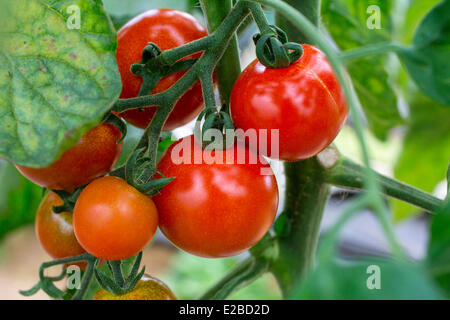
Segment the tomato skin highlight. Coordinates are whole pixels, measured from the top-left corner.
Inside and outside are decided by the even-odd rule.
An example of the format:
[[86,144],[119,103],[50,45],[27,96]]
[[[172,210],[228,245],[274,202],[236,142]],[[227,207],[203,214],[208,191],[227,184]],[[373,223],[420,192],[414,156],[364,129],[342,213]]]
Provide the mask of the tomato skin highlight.
[[[77,240],[74,233],[72,221],[72,213],[68,212],[63,212],[58,214],[54,213],[52,207],[61,205],[64,203],[57,194],[50,191],[43,199],[36,213],[35,226],[35,230],[37,238],[44,249],[52,258],[59,259],[83,254],[85,251],[80,245]],[[83,269],[86,267],[86,262],[73,263]]]
[[81,193],[75,205],[73,217],[74,232],[81,246],[89,253],[101,259],[108,260],[119,260],[128,258],[140,252],[148,244],[155,234],[158,223],[158,217],[156,208],[151,198],[141,193],[121,179],[116,177],[108,176],[94,180]]
[[91,129],[85,133],[77,144],[63,153],[59,159],[49,166],[44,168],[32,168],[16,165],[17,169],[29,180],[38,185],[49,189],[60,190],[65,190],[69,192],[73,192],[74,188],[85,185],[95,179],[108,173],[113,168],[120,156],[123,143],[117,143],[121,136],[121,131],[111,124],[105,123],[97,126]]
[[171,290],[165,283],[158,279],[150,276],[151,275],[144,274],[144,275],[132,291],[122,295],[115,295],[103,289],[100,290],[94,295],[93,300],[178,300],[174,294]]
[[[157,44],[161,50],[168,50],[198,39],[207,36],[207,29],[188,13],[172,9],[154,9],[145,12],[132,19],[118,31],[118,42],[116,56],[123,87],[120,97],[122,99],[138,97],[142,82],[142,78],[133,74],[130,70],[131,65],[141,61],[143,49],[151,42]],[[179,99],[164,126],[164,130],[171,130],[186,124],[197,116],[203,107],[203,99],[201,86],[199,81]],[[141,128],[146,128],[150,122],[157,109],[149,107],[141,110],[129,110],[118,114],[130,123]],[[153,94],[163,92],[169,88],[187,72],[181,71],[162,78],[152,92]],[[199,58],[202,53],[197,53],[186,58]]]
[[[318,49],[312,46],[303,44],[304,53],[300,59],[287,68],[271,69],[266,67],[256,60],[251,63],[241,74],[234,85],[231,96],[230,105],[231,115],[236,127],[244,130],[253,129],[269,129],[268,151],[262,153],[271,157],[287,161],[296,161],[312,157],[328,146],[338,134],[346,119],[348,112],[346,101],[340,85],[334,72],[325,55]],[[271,149],[270,129],[279,129],[279,156],[274,156]]]
[[[274,220],[278,204],[278,189],[275,177],[271,175],[261,175],[261,169],[272,172],[268,163],[251,151],[239,144],[224,151],[203,151],[193,135],[184,138],[173,144],[161,159],[157,169],[167,177],[176,177],[173,181],[166,186],[153,198],[158,209],[160,229],[171,242],[181,249],[198,256],[212,258],[234,256],[248,249],[257,243],[266,233]],[[176,164],[172,158],[181,144],[188,146],[193,150],[187,157],[191,163]],[[213,155],[223,159],[223,164],[193,163],[196,152],[205,157]],[[238,153],[244,154],[247,160],[251,154],[255,159],[259,158],[257,163],[236,164]],[[234,153],[234,162],[226,164],[226,158],[230,153]],[[184,157],[184,150],[180,154]]]

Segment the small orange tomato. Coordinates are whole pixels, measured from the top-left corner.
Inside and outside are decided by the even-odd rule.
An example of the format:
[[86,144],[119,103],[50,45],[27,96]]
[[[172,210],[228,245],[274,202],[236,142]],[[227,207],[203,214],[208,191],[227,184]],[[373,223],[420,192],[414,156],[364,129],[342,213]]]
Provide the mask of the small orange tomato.
[[[68,212],[65,212],[57,214],[53,212],[52,207],[62,205],[63,203],[59,196],[53,192],[49,192],[42,201],[36,213],[35,228],[36,234],[39,241],[46,252],[52,257],[56,259],[59,259],[83,254],[85,251],[80,245],[75,237],[72,222],[72,213]],[[81,262],[75,264],[84,269],[86,263]]]
[[140,252],[149,242],[153,237],[156,231],[158,223],[158,217],[156,208],[151,198],[141,193],[121,179],[116,177],[108,176],[94,180],[82,191],[75,205],[73,219],[74,232],[81,246],[89,253],[101,259],[108,260],[119,260],[128,258]]

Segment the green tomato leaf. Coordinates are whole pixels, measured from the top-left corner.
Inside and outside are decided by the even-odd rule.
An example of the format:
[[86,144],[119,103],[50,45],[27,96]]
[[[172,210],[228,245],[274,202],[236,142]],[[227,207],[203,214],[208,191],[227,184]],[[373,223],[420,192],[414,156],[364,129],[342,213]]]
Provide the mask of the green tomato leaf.
[[[363,46],[368,44],[391,40],[390,1],[378,0],[325,0],[322,5],[323,23],[341,50],[348,50]],[[389,130],[398,125],[402,124],[402,119],[397,108],[397,97],[389,80],[386,68],[387,55],[382,55],[353,61],[348,63],[348,70],[372,131],[378,138],[385,139]],[[381,29],[371,29],[367,26],[371,24],[378,13],[366,10],[372,5],[376,5],[379,9],[380,25]]]
[[433,219],[431,226],[431,237],[428,250],[428,261],[429,269],[431,273],[444,290],[446,292],[447,298],[450,298],[450,201],[447,201],[445,206],[438,213]]
[[8,233],[19,227],[33,222],[37,208],[41,200],[42,189],[27,180],[18,172],[14,166],[6,162],[0,161],[0,239],[1,239]]
[[[410,120],[403,148],[394,169],[394,176],[398,179],[421,189],[427,192],[432,192],[438,183],[445,179],[446,172],[450,155],[450,118],[450,108],[441,105],[427,98],[421,94],[409,95],[413,97],[410,106]],[[419,212],[417,208],[406,203],[395,200],[391,200],[394,215],[394,219],[398,221],[411,216]]]
[[115,59],[116,38],[114,29],[99,0],[16,0],[7,3],[6,7],[1,9],[9,13],[1,20],[0,47],[0,137],[0,155],[18,164],[34,167],[48,166],[65,150],[77,142],[83,133],[100,122],[102,117],[117,99],[121,90],[120,79]]
[[450,0],[445,0],[432,9],[422,21],[415,33],[412,46],[407,50],[400,53],[400,57],[408,72],[412,78],[423,92],[433,99],[443,104],[450,105],[450,65],[448,62],[450,55]]
[[417,299],[438,299],[442,297],[440,291],[428,276],[424,268],[407,263],[403,263],[391,261],[375,260],[367,260],[356,262],[346,262],[330,261],[320,265],[317,268],[306,280],[296,285],[290,297],[292,299],[313,299],[376,300],[381,299],[394,300]]
[[398,13],[404,13],[400,20],[401,24],[397,26],[396,31],[397,36],[403,43],[410,44],[414,36],[414,33],[417,27],[420,23],[424,16],[436,5],[443,0],[429,0],[425,1],[421,0],[409,0],[407,4],[408,6],[405,11]]

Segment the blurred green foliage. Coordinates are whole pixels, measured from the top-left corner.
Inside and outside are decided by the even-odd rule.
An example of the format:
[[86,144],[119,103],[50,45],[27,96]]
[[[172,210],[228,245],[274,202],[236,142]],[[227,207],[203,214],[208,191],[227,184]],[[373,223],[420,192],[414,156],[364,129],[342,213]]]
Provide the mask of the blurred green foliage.
[[[372,134],[382,140],[388,140],[386,145],[376,141],[368,141],[373,159],[390,158],[386,163],[390,165],[394,164],[394,177],[428,192],[433,192],[438,183],[443,180],[450,156],[450,108],[426,97],[418,89],[395,56],[381,55],[350,62],[348,68],[355,89],[359,97]],[[324,0],[322,4],[323,24],[341,50],[346,50],[372,43],[395,40],[410,45],[416,29],[424,18],[440,0],[421,1],[415,0],[392,2],[381,0]],[[393,214],[393,221],[399,221],[420,213],[419,209],[406,203],[391,199]],[[366,9],[371,5],[379,6],[381,17],[381,29],[369,29],[366,25],[369,14]],[[344,140],[345,131],[342,136],[338,137],[338,142],[344,154],[349,150],[354,153],[359,153],[358,145]],[[388,135],[391,129],[400,126],[404,127],[406,132],[402,145],[398,147],[398,139]],[[401,101],[404,118],[399,113],[399,98]],[[394,144],[400,150],[391,150]]]
[[4,161],[0,160],[0,242],[7,233],[24,225],[33,223],[36,211],[41,199],[42,189],[30,182],[21,175],[13,165]]
[[431,229],[431,237],[428,250],[428,256],[427,261],[429,270],[431,274],[445,291],[447,299],[450,299],[450,197],[447,197],[447,201],[446,205],[433,219]]
[[[406,125],[406,133],[401,151],[394,169],[394,177],[400,180],[413,185],[428,192],[432,192],[440,181],[444,180],[445,173],[450,157],[450,108],[440,104],[423,95],[404,70],[400,68],[397,81],[405,101],[409,106],[409,114]],[[397,20],[395,35],[396,40],[407,44],[411,43],[416,29],[424,18],[440,0],[431,0],[427,1],[417,0],[409,0],[408,5],[398,10],[398,15],[403,18]],[[420,212],[417,208],[406,203],[391,199],[394,219],[398,221],[415,215]]]
[[[400,263],[391,261],[373,260],[362,260],[357,262],[349,262],[331,261],[324,263],[320,263],[311,276],[304,282],[300,283],[291,295],[291,299],[319,299],[374,300],[437,299],[442,298],[441,292],[426,273],[424,268],[407,263]],[[379,268],[380,282],[380,287],[369,289],[368,282],[370,287],[377,282],[369,276],[376,276],[376,272],[374,268]]]
[[[428,192],[433,192],[437,184],[444,179],[450,157],[450,108],[447,106],[442,106],[426,97],[422,94],[416,92],[413,99],[410,104],[410,108],[411,114],[409,119],[407,133],[405,137],[402,151],[396,164],[394,173],[396,178]],[[406,203],[396,200],[392,200],[394,216],[396,220],[401,220],[419,212],[417,208]]]
[[[322,20],[325,27],[341,50],[348,50],[374,43],[387,41],[391,38],[392,30],[391,14],[393,2],[382,0],[324,0],[322,4]],[[390,129],[401,124],[402,120],[397,107],[397,96],[391,83],[387,69],[388,55],[379,55],[353,61],[348,64],[348,69],[355,89],[361,102],[362,108],[367,118],[370,129],[380,139],[386,139]],[[369,29],[367,25],[369,16],[367,9],[372,5],[376,5],[380,11],[380,29]]]
[[[195,299],[199,297],[203,294],[233,268],[238,263],[239,258],[210,259],[200,258],[180,251],[172,262],[170,270],[161,279],[167,283],[176,294],[179,299]],[[270,274],[266,274],[248,286],[234,293],[229,299],[281,299],[281,294],[275,280]]]

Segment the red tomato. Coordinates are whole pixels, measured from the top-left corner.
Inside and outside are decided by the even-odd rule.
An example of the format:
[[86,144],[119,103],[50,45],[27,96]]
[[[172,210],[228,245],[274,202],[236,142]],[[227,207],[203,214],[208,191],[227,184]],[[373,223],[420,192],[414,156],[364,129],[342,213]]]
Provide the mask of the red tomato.
[[[173,144],[162,158],[157,169],[167,177],[176,177],[173,181],[166,186],[153,198],[158,209],[160,228],[170,241],[180,248],[192,254],[208,258],[225,257],[236,255],[248,249],[257,243],[266,233],[274,220],[278,204],[278,190],[276,180],[273,175],[264,175],[260,173],[272,173],[268,163],[251,151],[239,144],[224,151],[204,151],[195,140],[194,136],[188,136]],[[254,162],[246,161],[242,164],[237,155],[241,155],[248,159],[253,158]],[[209,162],[210,156],[222,160],[222,164]],[[234,156],[234,161],[225,162],[228,157]],[[178,165],[180,155],[185,160]],[[202,156],[205,161],[198,161]],[[179,147],[185,148],[180,152]]]
[[[249,65],[238,78],[232,90],[230,105],[232,118],[237,128],[245,130],[252,129],[268,129],[267,152],[260,150],[262,154],[288,161],[294,161],[312,157],[328,146],[334,139],[340,130],[346,119],[348,111],[344,95],[331,66],[323,53],[318,49],[309,45],[302,45],[304,50],[303,56],[296,62],[287,68],[273,69],[266,67],[256,60]],[[279,156],[275,155],[271,147],[272,142],[270,136],[271,129],[279,129]],[[266,141],[260,140],[258,146]]]
[[[140,14],[122,27],[118,32],[118,42],[116,56],[123,87],[120,98],[124,99],[138,96],[142,82],[142,78],[131,73],[130,69],[131,65],[139,62],[142,57],[142,52],[149,42],[155,43],[163,50],[171,49],[206,36],[208,30],[193,17],[187,13],[171,9],[154,9]],[[177,102],[165,125],[164,130],[171,130],[187,123],[198,115],[203,106],[203,100],[200,82],[196,82],[193,87],[184,94]],[[136,109],[119,113],[122,117],[132,124],[141,128],[147,127],[155,112],[155,108],[144,108],[143,112]],[[152,94],[163,92],[169,88],[187,72],[181,71],[162,78],[154,89]],[[202,54],[198,53],[187,58],[198,58]]]
[[76,237],[83,248],[92,255],[105,260],[119,260],[128,258],[140,252],[149,242],[155,234],[158,223],[158,218],[156,208],[151,198],[141,193],[121,179],[116,177],[108,176],[94,180],[82,191],[75,205],[73,216],[73,224]]
[[[53,192],[49,192],[42,201],[36,213],[35,228],[36,234],[39,241],[46,252],[53,258],[57,259],[80,255],[86,252],[80,245],[75,237],[72,222],[72,213],[66,212],[55,214],[52,209],[52,207],[62,205],[63,203],[59,196]],[[77,263],[81,268],[85,267],[86,263]]]
[[48,167],[42,168],[32,168],[16,165],[17,169],[28,179],[40,186],[52,189],[59,190],[63,189],[67,191],[72,192],[74,188],[87,184],[96,178],[105,175],[113,168],[119,157],[122,149],[122,143],[116,144],[121,136],[121,132],[114,125],[105,123],[93,128],[86,133],[75,146],[64,152],[60,158]]

